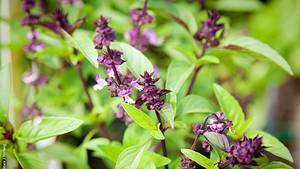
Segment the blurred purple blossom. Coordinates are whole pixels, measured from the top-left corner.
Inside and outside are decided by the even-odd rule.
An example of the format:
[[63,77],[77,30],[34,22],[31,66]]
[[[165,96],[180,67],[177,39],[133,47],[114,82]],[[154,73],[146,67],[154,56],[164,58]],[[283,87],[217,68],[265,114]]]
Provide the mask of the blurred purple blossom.
[[39,71],[39,70],[36,63],[34,62],[32,62],[32,68],[23,74],[23,75],[22,79],[25,84],[33,85],[37,86],[39,85],[43,85],[47,83],[48,82],[48,78],[45,76],[40,74]]
[[21,8],[26,11],[28,11],[34,7],[35,5],[35,0],[22,0],[21,4]]
[[137,27],[138,27],[144,24],[151,23],[154,21],[155,17],[148,14],[146,10],[148,9],[143,10],[145,9],[131,9],[129,13],[131,17],[131,19]]
[[115,116],[120,119],[127,125],[131,123],[132,121],[132,120],[128,115],[120,104],[116,107],[119,109],[115,112]]
[[105,46],[109,46],[111,42],[115,40],[116,36],[115,31],[110,27],[108,25],[110,21],[110,19],[104,17],[102,15],[96,23],[96,32],[98,33],[94,38],[94,40],[95,48],[100,49],[104,48],[102,47]]

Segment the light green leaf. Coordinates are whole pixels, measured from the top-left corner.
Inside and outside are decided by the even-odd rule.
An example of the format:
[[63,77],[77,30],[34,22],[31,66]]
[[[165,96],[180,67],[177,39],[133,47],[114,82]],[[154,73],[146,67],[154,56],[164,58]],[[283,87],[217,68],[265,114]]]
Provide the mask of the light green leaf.
[[215,107],[206,99],[200,96],[194,95],[189,95],[185,97],[179,102],[177,109],[177,115],[181,115],[189,113],[211,113],[216,111]]
[[161,111],[161,115],[164,120],[167,124],[165,125],[168,126],[172,128],[174,128],[174,123],[175,113],[173,107],[172,109],[172,105],[168,104],[166,104],[162,107]]
[[193,64],[180,61],[174,61],[169,65],[168,70],[166,84],[166,88],[170,90],[175,93],[178,93],[183,84],[187,79],[190,75],[194,69],[195,65]]
[[123,151],[123,147],[118,145],[108,144],[110,145],[101,145],[98,147],[100,148],[95,150],[95,155],[103,158],[107,158],[108,159],[114,163],[116,163],[119,155]]
[[117,49],[123,52],[122,58],[126,61],[125,63],[130,71],[137,77],[140,77],[140,75],[143,75],[145,71],[149,72],[153,72],[153,66],[151,62],[149,61],[147,57],[143,55],[140,51],[128,44],[120,42],[113,42],[112,45],[112,47]]
[[152,130],[156,130],[157,129],[157,125],[156,124],[153,120],[152,118],[142,111],[138,109],[134,106],[129,104],[123,103],[122,104],[122,105],[124,109],[127,113],[132,119],[134,122],[143,128]]
[[126,147],[134,146],[135,145],[139,145],[143,143],[151,137],[149,133],[147,131],[136,124],[134,123],[133,123],[129,125],[125,131],[123,137],[123,145]]
[[214,162],[203,155],[199,153],[189,149],[181,149],[181,151],[185,156],[194,161],[203,167],[209,169],[216,169],[218,168],[214,166]]
[[224,44],[224,48],[235,51],[246,53],[252,56],[256,56],[265,58],[273,62],[279,66],[291,75],[294,75],[290,66],[282,56],[268,45],[255,39],[250,37],[246,37],[242,36],[243,37],[237,37],[228,39]]
[[38,122],[34,122],[31,120],[24,122],[20,127],[16,134],[17,139],[21,140],[28,143],[34,143],[40,140],[46,139],[52,137],[70,132],[78,128],[83,122],[80,120],[74,118],[66,117],[44,117]]
[[122,104],[122,105],[124,109],[134,122],[140,126],[141,127],[148,130],[153,137],[160,140],[164,139],[164,137],[162,133],[159,129],[159,123],[157,126],[156,124],[152,118],[142,111],[138,109],[134,106],[129,104],[123,103]]
[[219,1],[212,1],[214,2],[213,4],[214,8],[220,10],[233,12],[234,11],[242,12],[253,11],[259,10],[263,5],[259,1],[255,0],[223,0]]
[[1,95],[0,106],[0,123],[5,121],[8,116],[9,106],[11,98],[11,93],[12,87],[11,89],[12,82],[10,76],[10,65],[8,64],[4,64],[2,58],[0,58],[0,67],[0,78],[1,76],[0,85],[0,91]]
[[97,148],[101,145],[108,145],[110,141],[106,138],[97,138],[93,139],[83,144],[83,148],[89,149],[92,150],[99,149]]
[[233,122],[233,127],[240,133],[236,133],[236,135],[241,136],[243,135],[243,131],[238,128],[243,125],[244,121],[244,113],[242,109],[236,99],[228,93],[225,89],[220,86],[216,84],[214,84],[214,92],[220,106],[222,112],[224,112],[226,117],[227,118]]
[[15,152],[14,151],[15,156],[22,167],[24,169],[48,169],[48,166],[45,160],[39,159],[37,155],[32,153],[22,153],[18,154]]
[[263,146],[267,147],[265,149],[265,150],[277,156],[287,160],[291,162],[293,162],[293,158],[288,149],[289,148],[286,148],[284,144],[280,142],[277,138],[265,132],[261,131],[253,131],[248,133],[250,137],[254,137],[257,135],[264,137],[263,138]]
[[156,167],[154,163],[155,162],[150,161],[147,163],[148,164],[144,166],[144,169],[156,169]]
[[145,150],[145,145],[141,146],[135,146],[129,147],[123,150],[119,156],[117,161],[116,164],[115,169],[136,169],[138,166],[142,158],[143,154]]
[[151,160],[152,161],[153,161],[156,167],[161,167],[166,165],[170,163],[171,161],[170,159],[159,154],[149,151],[147,151],[145,155],[146,158],[150,158]]
[[215,132],[205,132],[204,134],[205,138],[209,141],[209,143],[221,149],[226,150],[229,148],[229,143],[227,138],[224,134],[220,134]]
[[294,168],[282,162],[278,161],[274,161],[272,162],[271,162],[267,164],[260,166],[261,169],[292,169]]
[[220,62],[220,60],[215,56],[210,55],[206,55],[201,58],[197,60],[196,65],[213,64],[219,64]]
[[98,53],[94,46],[93,42],[92,41],[90,37],[89,39],[88,33],[84,31],[76,30],[78,31],[74,32],[73,37],[66,32],[64,30],[63,34],[65,38],[70,45],[78,50],[89,60],[91,64],[97,68],[98,68],[98,63],[97,59],[98,57]]

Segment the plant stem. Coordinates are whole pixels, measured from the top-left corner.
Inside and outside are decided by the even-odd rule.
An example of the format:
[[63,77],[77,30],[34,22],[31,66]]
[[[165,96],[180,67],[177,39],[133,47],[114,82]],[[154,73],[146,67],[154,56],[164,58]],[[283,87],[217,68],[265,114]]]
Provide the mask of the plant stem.
[[[112,68],[116,79],[118,83],[118,85],[121,84],[121,80],[117,71],[116,67],[114,63],[112,63]],[[113,60],[112,56],[111,55],[111,50],[109,46],[107,46],[107,52],[108,52],[111,59]]]
[[147,9],[148,0],[145,0],[144,3],[143,12],[146,13]]
[[[160,130],[163,134],[165,137],[164,131],[165,133],[165,129],[162,122],[159,112],[156,110],[155,109],[155,113],[160,124]],[[161,140],[161,146],[163,151],[163,155],[166,157],[168,157],[168,155],[166,143],[165,139]],[[164,169],[168,169],[168,165],[163,166],[166,168]]]
[[199,140],[200,135],[197,135],[193,142],[191,149],[191,150],[195,150],[197,144],[198,138]]
[[[197,66],[193,73],[191,82],[190,82],[187,93],[185,94],[188,95],[191,93],[191,92],[194,84],[197,78],[197,76],[202,67],[200,64],[199,66]],[[201,52],[197,58],[201,58],[205,53],[207,51],[203,48]]]
[[82,86],[86,95],[88,99],[88,104],[87,102],[88,106],[88,109],[91,111],[93,109],[94,105],[89,92],[88,89],[88,87],[85,80],[84,79],[81,67],[81,66],[80,62],[79,64],[75,66],[81,82],[82,84]]

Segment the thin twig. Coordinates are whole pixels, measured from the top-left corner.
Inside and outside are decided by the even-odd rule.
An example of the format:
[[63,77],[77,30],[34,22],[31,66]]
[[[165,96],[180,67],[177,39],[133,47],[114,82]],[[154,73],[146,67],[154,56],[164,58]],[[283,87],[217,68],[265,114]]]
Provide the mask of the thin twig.
[[[159,112],[156,110],[155,109],[155,113],[160,124],[160,130],[163,134],[165,137],[164,131],[165,133],[165,129],[162,122]],[[165,139],[161,140],[161,146],[163,151],[163,155],[166,157],[168,157],[168,155],[166,143]],[[168,169],[168,165],[165,165],[165,169]]]

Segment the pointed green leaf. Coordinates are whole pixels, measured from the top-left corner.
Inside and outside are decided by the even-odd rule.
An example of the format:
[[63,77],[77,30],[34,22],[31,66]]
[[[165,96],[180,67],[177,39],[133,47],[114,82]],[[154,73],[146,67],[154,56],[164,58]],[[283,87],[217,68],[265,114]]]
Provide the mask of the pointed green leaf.
[[66,117],[44,117],[38,122],[30,120],[23,123],[20,127],[16,134],[16,138],[25,142],[30,143],[34,143],[41,140],[60,135],[70,132],[78,128],[83,122],[80,120],[74,118]]
[[116,164],[115,169],[137,169],[138,166],[142,158],[143,154],[145,150],[145,145],[141,146],[135,146],[129,147],[123,150],[119,156],[117,161]]
[[288,149],[289,148],[286,148],[284,144],[280,142],[277,138],[265,132],[261,131],[252,131],[254,132],[249,132],[249,136],[252,137],[256,137],[254,136],[258,135],[263,137],[263,146],[267,147],[265,149],[265,150],[277,156],[287,160],[291,162],[293,162],[293,158]]
[[94,46],[93,42],[92,41],[90,37],[89,39],[88,33],[84,31],[76,30],[78,31],[74,32],[73,37],[66,32],[64,30],[63,33],[65,38],[70,45],[78,50],[83,54],[85,58],[89,60],[91,64],[97,68],[98,68],[98,63],[97,59],[98,57],[98,53]]
[[145,71],[149,72],[153,72],[153,66],[152,64],[146,56],[138,50],[130,45],[125,43],[119,42],[113,42],[112,45],[112,47],[117,49],[123,52],[122,58],[126,61],[125,63],[130,71],[137,77],[140,77],[140,75],[143,75]]
[[183,84],[187,79],[190,75],[194,69],[194,64],[188,63],[181,61],[174,61],[169,65],[168,70],[166,84],[166,88],[170,90],[175,93],[178,93]]
[[203,155],[199,153],[189,149],[181,149],[181,151],[185,156],[194,161],[203,167],[209,169],[218,169],[216,168],[218,167],[214,166],[214,162]]
[[260,169],[292,169],[294,168],[282,162],[278,161],[273,161],[269,163],[261,166],[260,165]]
[[204,56],[198,60],[197,60],[196,64],[198,65],[211,64],[219,64],[220,62],[220,60],[215,56],[210,55],[206,55]]
[[227,138],[224,134],[220,134],[215,132],[205,132],[204,134],[205,138],[209,141],[209,143],[221,149],[226,150],[229,148],[229,142]]
[[256,56],[265,58],[273,62],[279,66],[291,75],[294,75],[290,66],[282,56],[268,45],[253,38],[249,37],[236,37],[227,40],[224,45],[224,48],[235,51],[246,53],[252,56]]
[[177,109],[177,115],[181,115],[189,113],[211,113],[216,111],[215,107],[206,99],[200,96],[196,95],[189,95],[185,97],[179,102]]

